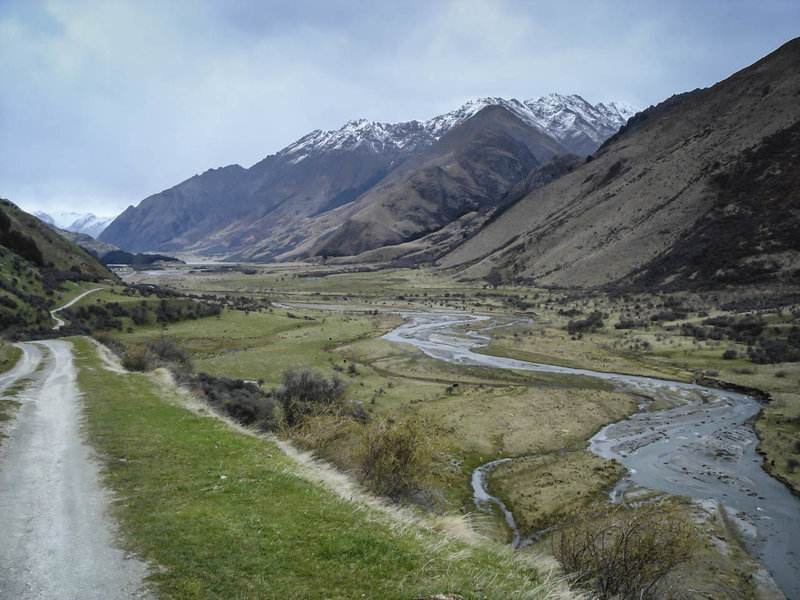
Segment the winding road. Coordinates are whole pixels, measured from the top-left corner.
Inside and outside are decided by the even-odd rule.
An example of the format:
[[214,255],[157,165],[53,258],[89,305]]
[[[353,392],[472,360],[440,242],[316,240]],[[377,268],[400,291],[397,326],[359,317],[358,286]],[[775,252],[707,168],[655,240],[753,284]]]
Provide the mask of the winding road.
[[[93,600],[145,598],[153,597],[142,587],[148,566],[123,552],[117,545],[114,526],[107,513],[111,495],[100,485],[100,469],[81,431],[82,417],[71,344],[63,339],[17,344],[24,354],[15,367],[0,376],[0,399],[12,399],[20,404],[16,418],[10,422],[0,449],[0,599]],[[13,395],[5,394],[16,385],[23,390]]]
[[94,288],[82,293],[76,297],[66,304],[54,310],[50,311],[51,316],[56,322],[52,329],[57,330],[66,324],[64,320],[54,314],[60,311],[71,306],[77,302],[90,293],[105,289],[103,286],[98,288]]

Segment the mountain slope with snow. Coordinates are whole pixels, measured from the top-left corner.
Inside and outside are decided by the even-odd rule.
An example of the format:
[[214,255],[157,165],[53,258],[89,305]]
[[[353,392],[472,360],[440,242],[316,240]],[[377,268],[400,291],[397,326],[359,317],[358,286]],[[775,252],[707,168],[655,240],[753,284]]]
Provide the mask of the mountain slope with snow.
[[48,224],[69,231],[87,234],[95,238],[116,218],[114,217],[98,217],[91,213],[59,212],[51,214],[43,212],[34,212],[33,214],[38,218]]
[[[539,165],[563,153],[590,154],[626,121],[627,109],[614,104],[593,106],[577,96],[552,96],[523,102],[490,97],[469,102],[454,110],[427,120],[392,124],[363,120],[352,120],[336,131],[316,130],[247,169],[235,165],[211,170],[146,199],[137,206],[129,208],[101,234],[100,239],[135,252],[188,252],[206,256],[235,257],[252,256],[251,250],[258,247],[258,259],[267,260],[290,255],[312,238],[320,239],[342,224],[347,210],[387,178],[408,170],[426,167],[418,159],[447,134],[473,118],[490,105],[506,111],[516,119],[512,138],[523,144]],[[428,231],[435,223],[417,223],[418,231]],[[515,184],[503,177],[506,186]],[[497,205],[498,197],[488,203]]]

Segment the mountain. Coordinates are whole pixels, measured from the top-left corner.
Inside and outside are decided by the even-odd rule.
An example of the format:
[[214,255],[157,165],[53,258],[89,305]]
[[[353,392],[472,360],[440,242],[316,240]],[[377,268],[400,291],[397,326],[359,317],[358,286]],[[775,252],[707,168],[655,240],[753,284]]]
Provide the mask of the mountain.
[[120,251],[120,249],[114,245],[109,243],[100,241],[87,234],[59,228],[51,224],[55,232],[79,246],[93,256],[101,260],[104,264],[108,264],[108,261],[103,261],[102,257],[108,253]]
[[[440,144],[449,133],[470,120],[485,120],[484,109],[495,106],[514,120],[515,140],[524,145],[530,157],[515,156],[521,165],[534,166],[566,153],[584,154],[595,150],[605,138],[623,125],[633,110],[623,104],[591,105],[576,96],[550,96],[536,100],[520,101],[487,98],[467,103],[458,109],[429,120],[389,124],[362,120],[352,121],[335,131],[314,131],[279,152],[246,169],[236,165],[209,170],[128,208],[98,237],[102,240],[133,251],[185,252],[243,260],[271,260],[324,252],[323,240],[351,218],[350,230],[366,215],[354,216],[370,203],[385,200],[377,190],[397,192],[415,169],[429,173],[418,177],[416,187],[427,177],[430,197],[440,182],[430,169],[444,168],[444,155],[456,151]],[[418,215],[414,227],[395,226],[393,233],[377,231],[371,242],[350,248],[338,247],[335,252],[364,250],[380,243],[395,243],[436,230],[464,211],[466,204],[438,213],[433,205]],[[491,185],[487,179],[474,191],[472,205],[483,203]],[[507,179],[508,174],[488,174],[493,179],[504,189],[515,182]],[[462,201],[469,181],[460,181]],[[465,136],[464,144],[478,143],[475,137]],[[519,172],[511,178],[520,178],[526,174]],[[496,140],[502,147],[508,140]]]
[[553,286],[680,287],[780,280],[796,283],[800,272],[800,125],[800,37],[761,60],[712,87],[675,96],[633,118],[579,168],[522,198],[441,260],[440,265],[461,270],[465,277],[487,277],[491,280],[518,280]]
[[0,330],[4,335],[12,337],[27,329],[36,328],[50,328],[49,310],[52,306],[52,293],[65,281],[98,281],[102,279],[117,280],[108,270],[93,257],[73,243],[61,237],[46,224],[35,217],[23,211],[7,200],[0,199],[0,273]]
[[96,239],[103,230],[113,221],[115,217],[98,217],[90,213],[60,212],[53,215],[43,212],[34,212],[32,214],[47,224],[69,231],[77,233],[83,233],[91,236]]
[[356,255],[368,250],[410,241],[441,228],[469,213],[486,211],[498,207],[512,186],[541,164],[533,152],[548,142],[539,131],[531,127],[501,105],[490,105],[450,130],[425,151],[415,156],[347,207],[348,218],[310,250],[310,255],[333,256]]

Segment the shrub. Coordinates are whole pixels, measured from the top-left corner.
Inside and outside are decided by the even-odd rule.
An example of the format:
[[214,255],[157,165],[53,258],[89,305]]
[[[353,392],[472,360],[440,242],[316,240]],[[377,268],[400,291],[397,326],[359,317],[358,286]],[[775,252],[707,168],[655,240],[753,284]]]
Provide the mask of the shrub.
[[366,429],[362,444],[360,461],[362,472],[362,482],[375,492],[394,498],[409,496],[423,487],[428,477],[433,461],[434,451],[429,429],[423,421],[415,418],[410,418],[398,423],[385,419],[375,423]]
[[192,362],[187,352],[173,341],[165,336],[160,337],[146,341],[146,348],[152,353],[154,360],[155,366],[167,366],[175,370],[192,371]]
[[736,351],[732,349],[729,349],[724,352],[722,356],[723,359],[728,360],[736,359],[738,355]]
[[564,526],[553,542],[555,557],[566,572],[572,576],[577,584],[590,588],[601,599],[619,598],[623,600],[655,599],[666,583],[666,576],[679,565],[691,559],[698,544],[699,539],[690,520],[680,513],[676,505],[666,502],[659,502],[632,508],[617,506],[602,506]]
[[282,376],[282,387],[272,392],[273,397],[277,400],[282,409],[285,422],[290,427],[299,426],[308,416],[331,412],[339,412],[344,408],[347,389],[347,384],[335,373],[330,380],[308,368],[293,368],[284,372]]
[[107,332],[99,331],[93,334],[94,339],[108,348],[118,356],[122,356],[126,349],[126,346],[121,341]]
[[151,367],[150,357],[147,349],[143,346],[133,346],[126,349],[121,358],[121,363],[124,368],[130,371],[148,371]]
[[603,314],[599,311],[595,311],[589,315],[586,319],[568,321],[567,329],[570,335],[574,335],[578,333],[590,332],[603,327]]
[[342,470],[358,469],[359,451],[358,447],[364,432],[364,426],[347,415],[332,413],[325,413],[304,419],[301,425],[295,427],[292,431],[294,441],[300,445],[312,451],[315,456],[328,460]]
[[237,421],[246,425],[254,425],[265,430],[275,429],[275,404],[268,399],[266,394],[256,383],[224,377],[218,377],[201,372],[191,377],[187,382],[190,387],[203,393],[207,400],[211,405],[232,417]]
[[168,338],[163,336],[146,341],[144,346],[140,345],[132,346],[125,349],[121,357],[122,366],[128,370],[135,371],[147,371],[162,367],[166,367],[173,371],[180,379],[189,375],[192,369],[192,362],[188,354],[179,346]]

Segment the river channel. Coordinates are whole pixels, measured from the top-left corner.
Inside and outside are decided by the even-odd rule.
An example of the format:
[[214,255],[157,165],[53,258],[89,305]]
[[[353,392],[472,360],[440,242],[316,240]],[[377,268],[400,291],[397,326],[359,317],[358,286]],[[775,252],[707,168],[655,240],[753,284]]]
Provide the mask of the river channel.
[[[742,394],[681,382],[563,367],[479,354],[473,348],[489,345],[491,318],[486,316],[436,313],[403,313],[405,323],[383,337],[387,340],[411,344],[430,357],[454,363],[495,368],[595,377],[617,384],[619,390],[641,397],[667,399],[674,407],[650,412],[643,410],[622,421],[606,426],[591,439],[589,450],[605,458],[616,458],[629,472],[614,492],[618,495],[633,486],[696,498],[714,499],[748,525],[745,537],[748,548],[771,572],[776,583],[790,600],[800,600],[800,500],[762,469],[762,459],[756,452],[757,439],[749,421],[759,412],[759,404],[754,398]],[[479,468],[472,480],[478,507],[490,502],[498,505],[515,534],[514,546],[520,541],[510,510],[486,491],[486,481],[494,463]],[[487,327],[479,331],[467,331],[461,327],[485,320]]]

